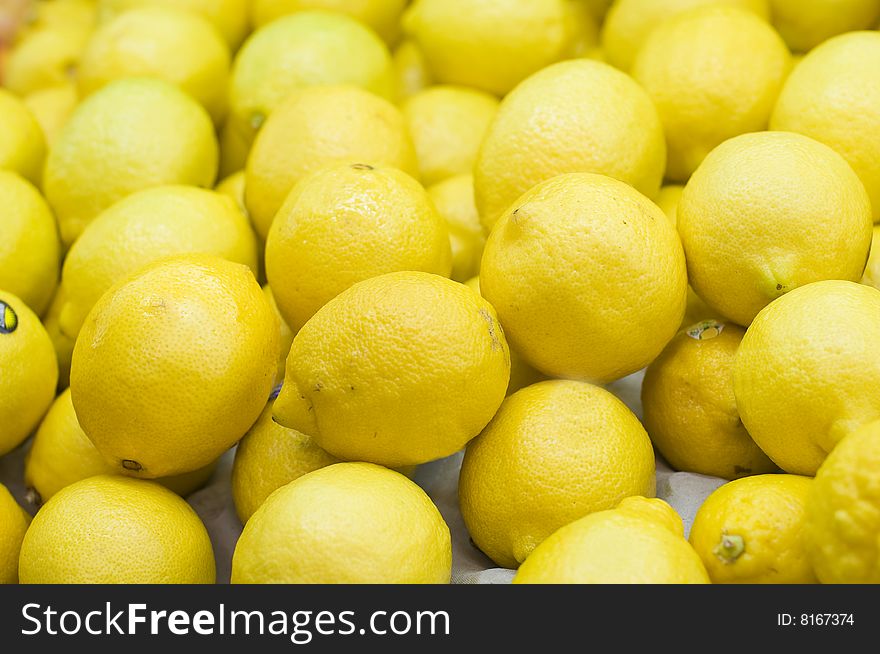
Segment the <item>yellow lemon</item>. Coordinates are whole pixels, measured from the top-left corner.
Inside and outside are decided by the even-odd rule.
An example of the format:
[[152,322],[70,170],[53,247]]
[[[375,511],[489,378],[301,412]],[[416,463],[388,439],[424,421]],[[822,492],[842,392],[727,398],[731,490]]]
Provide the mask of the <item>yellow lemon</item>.
[[26,439],[36,427],[53,400],[58,378],[58,367],[52,342],[36,314],[21,300],[10,292],[0,291],[0,395],[0,456],[11,451]]
[[224,178],[244,169],[252,143],[250,135],[237,128],[231,116],[227,115],[227,119],[218,134],[220,154],[219,173],[220,177]]
[[275,383],[280,384],[283,380],[285,375],[286,361],[288,355],[295,335],[286,322],[278,309],[273,293],[269,285],[265,284],[263,288],[264,295],[278,318],[279,330],[279,355],[276,368]]
[[219,193],[225,195],[235,201],[236,205],[243,214],[247,215],[247,210],[244,199],[245,185],[245,175],[244,170],[239,170],[234,173],[229,175],[223,179],[216,185],[215,190]]
[[685,261],[676,231],[658,207],[628,185],[608,177],[587,173],[561,175],[536,186],[510,206],[488,237],[482,261],[480,283],[483,295],[495,307],[510,342],[532,365],[548,375],[608,382],[639,370],[653,360],[676,333],[685,309],[687,283]]
[[259,415],[273,387],[279,345],[277,319],[248,267],[208,255],[187,255],[154,263],[108,290],[95,305],[76,340],[71,371],[72,400],[82,429],[109,463],[128,474],[153,478],[188,472],[208,464],[239,440]]
[[811,562],[819,580],[824,583],[880,583],[880,546],[877,536],[880,525],[880,494],[877,489],[880,476],[880,422],[875,421],[846,437],[838,444],[818,470],[807,505],[806,540]]
[[378,167],[357,163],[324,168],[301,180],[292,190],[274,219],[266,244],[266,270],[279,310],[293,330],[297,331],[327,302],[357,282],[386,273],[400,271],[421,271],[449,277],[451,267],[450,244],[448,230],[421,185],[403,172],[391,167]]
[[90,35],[90,31],[64,25],[35,30],[28,33],[15,44],[6,60],[3,81],[4,85],[13,92],[23,96],[42,90],[64,85],[75,81],[81,56]]
[[226,111],[226,96],[230,62],[230,54],[227,44],[208,20],[190,11],[161,7],[145,7],[125,12],[101,26],[90,39],[81,59],[77,77],[80,93],[84,98],[117,79],[140,76],[163,79],[179,87],[204,106],[218,125]]
[[395,42],[399,34],[399,24],[401,15],[408,0],[252,0],[252,19],[255,26],[260,27],[283,16],[305,10],[320,9],[335,11],[346,14],[368,26],[389,43]]
[[[56,398],[37,431],[26,459],[24,477],[28,490],[28,501],[38,507],[62,489],[80,480],[99,475],[120,474],[121,471],[112,466],[104,459],[81,429],[74,410],[69,388]],[[182,496],[187,495],[204,485],[217,466],[212,463],[203,468],[177,476],[160,478],[156,481]]]
[[134,78],[114,82],[92,95],[78,106],[54,144],[46,163],[44,185],[45,194],[60,223],[62,240],[68,246],[78,237],[89,222],[113,203],[138,190],[165,184],[189,184],[206,187],[213,185],[217,169],[217,145],[210,118],[201,106],[170,83],[156,79]]
[[880,396],[867,390],[880,387],[880,290],[847,281],[823,281],[801,287],[773,302],[759,314],[747,331],[736,357],[734,372],[734,387],[737,404],[744,425],[755,441],[772,460],[787,472],[813,476],[826,456],[843,437],[862,425],[880,418]]
[[5,89],[0,88],[0,150],[0,170],[10,170],[19,174],[35,184],[40,184],[43,164],[46,154],[46,143],[41,127],[32,114],[20,99]]
[[22,31],[25,36],[32,32],[48,28],[52,29],[64,27],[72,28],[85,32],[91,31],[94,27],[96,19],[95,12],[95,0],[65,0],[61,1],[47,0],[40,0],[31,3],[30,12]]
[[18,575],[19,555],[22,542],[31,520],[30,516],[20,507],[4,485],[0,483],[0,585],[18,583]]
[[451,278],[457,281],[464,282],[478,274],[485,240],[474,199],[472,174],[464,174],[449,178],[428,188],[428,194],[439,214],[445,220],[449,233],[452,256],[452,267]]
[[283,17],[257,30],[245,43],[235,58],[230,86],[230,105],[233,123],[246,142],[250,143],[267,118],[292,91],[302,87],[351,84],[388,98],[394,95],[391,59],[387,46],[372,31],[357,21],[342,14],[320,11],[310,11]]
[[296,182],[310,173],[334,163],[361,163],[393,166],[407,173],[416,174],[417,166],[413,145],[401,113],[387,101],[352,85],[333,87],[314,87],[295,92],[275,110],[256,139],[247,162],[245,199],[249,213],[260,236],[266,237],[275,214]]
[[468,174],[472,172],[479,148],[486,132],[497,111],[498,101],[491,95],[471,89],[449,86],[434,86],[412,96],[401,107],[414,143],[418,159],[420,176],[427,186],[459,174]]
[[427,59],[431,71],[439,82],[473,87],[503,96],[526,77],[568,56],[579,34],[569,12],[567,0],[484,0],[478,3],[467,0],[415,0],[403,16],[404,32],[417,43]]
[[498,218],[517,198],[537,184],[562,173],[589,172],[607,175],[630,184],[649,197],[655,196],[659,190],[666,159],[664,137],[659,117],[649,97],[630,77],[603,63],[586,60],[578,60],[554,65],[534,75],[522,84],[503,101],[480,149],[474,171],[476,203],[486,230],[490,230]]
[[606,390],[583,382],[556,380],[536,384],[520,390],[506,399],[496,415],[482,433],[468,445],[462,466],[458,494],[463,517],[473,542],[499,565],[515,569],[543,541],[561,527],[592,512],[613,508],[622,498],[634,495],[653,495],[655,488],[654,456],[650,441],[638,420],[623,403]]
[[668,19],[693,8],[706,5],[725,5],[743,8],[766,20],[769,15],[767,0],[618,0],[612,4],[604,21],[600,36],[603,52],[607,62],[625,71],[629,71],[633,64],[640,49],[656,27]]
[[429,497],[414,483],[399,473],[368,463],[339,463],[304,475],[273,493],[248,521],[236,546],[232,564],[232,583],[407,583],[448,584],[451,574],[451,545],[449,529]]
[[162,258],[191,253],[211,254],[248,266],[255,275],[257,270],[257,247],[256,238],[247,219],[230,198],[213,191],[187,186],[159,186],[135,192],[105,210],[90,223],[70,249],[64,262],[62,281],[66,294],[66,300],[60,314],[60,327],[70,338],[75,338],[93,306],[110,287],[123,278]]
[[75,483],[62,490],[40,509],[25,537],[21,550],[19,569],[21,583],[30,584],[86,583],[143,584],[210,584],[215,582],[215,564],[211,543],[206,529],[192,508],[178,496],[156,483],[117,476],[96,476]]
[[880,290],[880,225],[875,225],[873,232],[871,248],[869,258],[861,282],[871,286]]
[[732,481],[715,490],[698,509],[690,534],[690,542],[701,558],[713,583],[784,584],[816,583],[807,554],[805,535],[806,504],[813,483],[809,477],[781,474],[764,474]]
[[770,122],[771,129],[799,132],[822,142],[834,149],[845,158],[858,175],[867,190],[872,202],[874,222],[880,221],[880,159],[876,154],[880,149],[880,31],[845,34],[831,39],[808,54],[790,75],[780,94]]
[[286,378],[273,412],[279,423],[313,437],[319,446],[342,459],[367,461],[392,466],[419,464],[456,453],[487,424],[501,404],[509,379],[509,351],[493,307],[464,285],[424,272],[388,273],[356,284],[323,306],[296,335],[287,362]]
[[68,388],[69,384],[70,367],[75,340],[62,331],[60,325],[61,310],[66,303],[66,295],[63,286],[59,285],[50,305],[43,319],[43,324],[55,350],[58,369],[58,389]]
[[709,306],[739,324],[748,325],[763,307],[776,298],[800,286],[825,279],[859,280],[864,270],[872,235],[871,205],[862,185],[847,163],[829,147],[802,135],[782,132],[763,132],[738,136],[715,149],[688,182],[678,208],[678,229],[686,254],[690,284]]
[[875,27],[880,16],[880,4],[875,0],[769,0],[775,27],[793,51],[803,52],[811,49],[826,40],[838,34]]
[[634,497],[626,500],[617,508],[593,513],[562,527],[539,545],[519,569],[513,580],[514,584],[707,584],[710,580],[699,557],[684,538],[681,519],[670,506],[660,500]]
[[17,174],[0,169],[0,204],[4,211],[0,215],[0,232],[4,236],[0,240],[0,288],[17,295],[38,315],[44,314],[56,290],[61,256],[57,225],[51,212],[37,189]]
[[110,20],[121,13],[130,9],[144,7],[167,7],[190,10],[208,19],[223,36],[230,48],[236,49],[249,30],[249,11],[250,0],[97,0],[97,7],[99,20],[105,21]]
[[656,198],[656,203],[665,213],[673,225],[677,225],[677,209],[684,189],[683,185],[670,184],[662,187],[659,192]]
[[24,104],[30,111],[40,126],[47,142],[50,146],[54,143],[79,101],[76,87],[72,82],[36,91],[24,97]]
[[392,55],[392,63],[398,101],[412,96],[429,87],[432,82],[431,74],[424,56],[417,44],[411,40],[405,40],[395,49]]
[[272,403],[270,402],[256,422],[238,444],[232,471],[232,495],[238,515],[242,523],[246,523],[271,494],[280,488],[310,472],[339,462],[339,459],[322,450],[313,439],[294,430],[283,427],[272,419]]
[[705,320],[685,327],[647,368],[641,392],[645,426],[655,446],[672,467],[678,470],[731,479],[754,474],[774,472],[777,468],[753,441],[740,420],[733,389],[733,368],[735,355],[745,331],[736,325],[716,320]]
[[632,69],[633,76],[644,87],[656,106],[665,131],[667,146],[666,178],[685,182],[710,151],[724,141],[737,135],[766,129],[775,102],[790,65],[790,55],[783,41],[768,24],[749,12],[738,8],[712,6],[689,11],[665,22],[656,28],[640,50]]

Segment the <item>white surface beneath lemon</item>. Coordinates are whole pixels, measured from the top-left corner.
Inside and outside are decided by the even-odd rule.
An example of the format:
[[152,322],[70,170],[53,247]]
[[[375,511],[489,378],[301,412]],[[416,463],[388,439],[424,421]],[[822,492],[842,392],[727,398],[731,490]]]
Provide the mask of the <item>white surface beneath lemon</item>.
[[[462,454],[458,454],[421,466],[414,478],[434,500],[451,529],[453,550],[453,583],[471,584],[510,583],[515,571],[497,567],[471,543],[458,508],[457,487]],[[213,543],[217,565],[217,580],[223,584],[229,581],[232,554],[242,527],[235,513],[230,490],[230,477],[233,457],[230,451],[223,458],[213,478],[206,487],[187,498],[207,527]],[[696,474],[675,472],[659,460],[657,466],[657,497],[666,500],[682,516],[687,536],[697,510],[710,493],[725,482],[721,479]],[[23,447],[0,459],[0,482],[6,485],[19,501],[24,504],[24,489],[22,477],[23,461],[27,447]],[[640,387],[644,372],[639,372],[607,386],[641,418]]]

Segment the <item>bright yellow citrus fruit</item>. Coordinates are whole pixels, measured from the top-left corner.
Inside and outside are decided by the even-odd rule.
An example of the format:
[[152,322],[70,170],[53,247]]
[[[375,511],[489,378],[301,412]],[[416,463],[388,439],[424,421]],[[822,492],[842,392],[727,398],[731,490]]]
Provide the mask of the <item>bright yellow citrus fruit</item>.
[[46,142],[40,125],[22,101],[7,90],[0,88],[0,124],[4,128],[0,132],[0,169],[16,172],[35,184],[40,184],[43,164],[46,154]]
[[266,241],[266,271],[279,309],[293,330],[297,331],[327,302],[357,282],[386,273],[400,271],[422,271],[448,277],[451,269],[449,231],[422,186],[411,177],[395,168],[362,164],[342,164],[320,170],[298,182],[276,215]]
[[390,466],[419,464],[456,453],[487,424],[502,402],[509,377],[509,351],[493,308],[469,288],[439,276],[421,272],[388,273],[356,284],[323,306],[296,335],[287,362],[286,378],[273,412],[278,423],[313,437],[319,446],[342,459],[368,461]]
[[280,384],[283,380],[285,375],[286,361],[288,355],[295,335],[286,322],[277,307],[271,287],[266,283],[263,287],[264,295],[278,318],[279,330],[279,355],[276,368],[275,383]]
[[18,41],[10,52],[5,65],[3,84],[10,90],[19,95],[26,95],[39,91],[75,82],[81,56],[90,36],[90,30],[84,30],[75,26],[60,25],[56,27],[35,30],[28,33]]
[[875,225],[873,232],[871,249],[869,257],[861,282],[871,286],[880,290],[880,225]]
[[11,451],[24,441],[37,426],[53,400],[58,379],[58,368],[54,349],[50,338],[37,315],[20,299],[12,293],[0,290],[0,395],[0,456]]
[[4,207],[0,219],[0,230],[3,236],[0,240],[0,288],[17,295],[38,315],[44,314],[54,294],[58,278],[61,256],[58,229],[55,219],[38,190],[27,181],[13,172],[0,170],[0,206]]
[[521,195],[539,183],[562,173],[591,172],[610,176],[630,184],[649,197],[655,196],[659,190],[666,159],[665,143],[659,117],[649,97],[631,78],[609,66],[596,61],[579,60],[557,64],[543,70],[531,77],[504,99],[480,149],[474,170],[476,203],[486,230],[490,230],[500,215]]
[[77,77],[80,94],[85,98],[115,80],[139,76],[163,79],[179,87],[202,105],[218,125],[223,118],[227,107],[227,84],[231,59],[228,45],[210,22],[198,14],[186,10],[157,6],[147,6],[122,13],[101,26],[90,39],[80,61]]
[[449,530],[440,513],[423,490],[400,473],[367,463],[339,463],[309,473],[284,486],[269,497],[248,521],[236,546],[232,564],[232,583],[373,583],[444,584],[449,582],[451,574],[451,544]]
[[520,567],[512,583],[519,584],[706,584],[709,579],[699,557],[684,538],[682,521],[672,508],[661,500],[631,497],[620,503],[617,508],[592,513],[561,528],[543,542]]
[[95,93],[78,106],[54,144],[46,162],[44,185],[45,194],[60,223],[62,240],[68,246],[81,234],[86,225],[107,207],[135,191],[164,184],[188,184],[205,187],[213,186],[217,168],[217,145],[210,117],[201,106],[170,83],[158,79],[132,78],[114,82]]
[[242,130],[237,127],[233,119],[228,115],[218,135],[220,153],[219,176],[224,178],[244,169],[247,161],[251,146],[251,137],[248,130]]
[[480,549],[501,566],[515,569],[543,541],[561,527],[592,512],[613,508],[622,498],[634,495],[653,495],[655,488],[654,456],[648,436],[637,419],[623,403],[606,390],[583,382],[555,380],[536,384],[520,390],[506,399],[496,415],[482,433],[468,445],[462,466],[458,493],[462,514],[471,537]]
[[548,375],[608,382],[639,370],[653,360],[676,333],[685,310],[687,283],[684,257],[675,228],[656,205],[628,185],[608,177],[587,173],[561,175],[535,187],[510,206],[488,237],[482,261],[480,280],[482,294],[495,307],[510,342],[529,363]]
[[18,583],[18,574],[19,556],[21,545],[31,520],[30,516],[18,504],[4,485],[0,483],[0,585]]
[[670,184],[662,187],[659,192],[656,198],[656,203],[664,212],[671,221],[673,225],[677,225],[677,209],[684,189],[683,185]]
[[695,291],[716,311],[742,325],[749,325],[759,311],[776,298],[800,286],[825,279],[860,280],[872,238],[871,204],[858,178],[846,162],[830,148],[803,135],[781,132],[763,132],[743,135],[727,141],[712,152],[687,184],[678,208],[678,226],[687,259],[689,279]]
[[734,387],[737,404],[744,425],[755,441],[772,460],[787,472],[813,476],[825,458],[842,438],[864,424],[880,419],[880,396],[868,390],[880,387],[880,290],[847,281],[822,281],[801,287],[773,302],[759,314],[747,331],[736,357],[734,372]]
[[349,15],[372,29],[388,43],[393,44],[399,36],[401,15],[408,0],[252,0],[252,19],[255,26],[259,27],[275,20],[282,16],[310,9],[321,9],[334,11]]
[[784,584],[803,584],[816,582],[807,554],[805,538],[806,505],[813,481],[807,477],[783,474],[766,474],[744,478],[725,484],[713,492],[698,509],[690,534],[690,541],[704,563],[713,583]]
[[61,130],[73,112],[79,101],[76,86],[72,83],[65,83],[60,85],[36,91],[24,97],[24,103],[39,124],[46,140],[50,147],[54,143]]
[[822,142],[834,149],[845,158],[859,176],[871,199],[875,223],[880,221],[880,158],[876,154],[880,149],[880,32],[865,31],[846,34],[830,39],[805,56],[788,78],[780,94],[770,122],[770,129],[799,132]]
[[412,142],[401,112],[387,101],[352,85],[331,87],[313,87],[293,93],[275,110],[258,135],[247,162],[245,200],[258,234],[265,238],[276,213],[295,184],[308,174],[333,163],[361,163],[393,166],[413,175],[417,174],[417,164]]
[[794,52],[808,51],[833,36],[847,32],[875,28],[880,17],[880,4],[875,0],[769,0],[774,26]]
[[118,476],[97,476],[80,481],[63,489],[41,508],[26,535],[22,545],[19,568],[21,584],[89,583],[140,584],[212,584],[215,580],[215,563],[211,543],[206,529],[192,508],[182,499],[157,483]]
[[154,187],[133,193],[104,211],[91,222],[70,249],[64,262],[62,277],[66,298],[60,317],[60,327],[70,338],[75,338],[92,308],[105,292],[118,281],[165,257],[193,253],[211,254],[248,266],[255,275],[257,271],[257,242],[248,220],[231,199],[214,191],[193,187],[172,185]]
[[50,305],[43,319],[43,325],[54,347],[58,368],[58,388],[63,389],[69,387],[69,372],[75,340],[62,332],[59,322],[61,310],[65,302],[65,292],[63,286],[59,285]]
[[452,267],[451,278],[457,281],[464,282],[478,274],[483,250],[485,243],[485,238],[474,201],[473,178],[469,173],[449,178],[428,188],[428,194],[439,214],[445,220],[449,233],[452,256]]
[[219,193],[225,195],[235,201],[236,205],[243,214],[247,215],[247,210],[244,198],[246,180],[244,170],[239,170],[224,178],[216,185],[215,190]]
[[710,151],[724,141],[737,135],[766,129],[775,102],[790,65],[789,53],[783,41],[767,23],[750,12],[738,8],[709,6],[683,13],[659,25],[641,48],[632,68],[633,77],[644,87],[656,106],[665,131],[667,146],[666,177],[684,183]]
[[740,420],[733,389],[733,368],[735,355],[745,331],[736,325],[716,320],[705,320],[685,327],[647,368],[641,391],[644,416],[643,421],[654,445],[670,465],[677,470],[730,479],[775,471],[776,467],[753,441]]
[[71,372],[72,399],[81,427],[109,463],[126,473],[148,479],[191,471],[208,464],[239,440],[258,417],[273,387],[279,346],[277,318],[248,267],[208,255],[186,255],[153,263],[109,289],[95,305],[81,329],[74,351]]
[[395,80],[396,91],[398,100],[404,100],[428,88],[432,82],[432,77],[423,53],[415,42],[411,40],[405,40],[395,49],[392,55],[392,62]]
[[807,506],[806,539],[811,562],[819,580],[824,583],[880,583],[880,543],[877,536],[880,531],[880,489],[877,484],[880,477],[880,422],[875,421],[844,438],[834,449],[817,472]]

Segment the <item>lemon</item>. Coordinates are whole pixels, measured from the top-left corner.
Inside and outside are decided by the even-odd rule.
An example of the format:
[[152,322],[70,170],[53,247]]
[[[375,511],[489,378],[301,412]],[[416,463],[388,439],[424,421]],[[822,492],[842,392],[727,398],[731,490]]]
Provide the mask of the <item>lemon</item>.
[[40,125],[21,100],[7,90],[0,88],[0,150],[0,170],[10,170],[19,174],[35,184],[39,184],[42,176],[42,168],[46,153],[46,142]]
[[873,232],[871,249],[869,257],[861,282],[871,286],[880,290],[880,225],[875,225]]
[[858,175],[867,190],[872,202],[874,222],[880,221],[880,159],[875,155],[880,149],[880,32],[856,32],[835,37],[810,52],[798,65],[786,82],[776,104],[770,124],[771,129],[799,132],[829,145],[845,158]]
[[295,92],[275,110],[256,139],[247,163],[245,199],[249,213],[260,236],[266,237],[275,214],[296,182],[310,173],[334,163],[362,163],[393,166],[415,176],[417,167],[413,146],[401,113],[391,103],[354,86],[333,87],[314,87]]
[[26,439],[36,427],[53,400],[58,378],[58,369],[53,345],[38,317],[21,299],[9,292],[0,290],[0,394],[0,456],[11,451]]
[[607,62],[624,71],[629,71],[633,64],[640,49],[656,27],[668,19],[696,7],[708,5],[723,5],[743,8],[766,20],[769,15],[768,0],[618,0],[612,4],[605,19],[600,35],[603,52]]
[[735,137],[715,149],[689,181],[678,208],[678,226],[687,259],[689,279],[694,289],[712,308],[739,324],[748,325],[765,305],[795,288],[824,279],[860,280],[865,265],[872,236],[871,204],[861,183],[842,157],[823,144],[798,134],[781,132],[763,132]]
[[167,7],[190,10],[208,19],[221,34],[232,49],[236,49],[249,30],[249,0],[98,0],[97,5],[98,17],[103,21],[110,20],[121,13],[130,9],[142,7]]
[[51,146],[55,141],[61,130],[73,112],[79,100],[76,88],[72,82],[36,91],[24,97],[24,104],[32,114],[42,129],[46,142]]
[[662,187],[659,192],[656,198],[656,203],[665,213],[673,225],[677,225],[677,211],[681,198],[684,189],[683,185],[670,184]]
[[276,368],[275,383],[279,384],[283,381],[285,374],[286,360],[295,335],[285,321],[280,312],[275,301],[273,293],[269,285],[265,284],[263,288],[264,295],[278,318],[279,330],[279,355]]
[[612,508],[623,498],[633,495],[653,495],[655,488],[655,465],[650,440],[638,420],[623,403],[606,390],[583,382],[555,380],[539,383],[520,390],[506,399],[493,419],[478,437],[468,444],[461,470],[458,493],[462,515],[473,542],[500,566],[514,568],[524,561],[538,545],[558,529],[590,513]]
[[20,507],[4,485],[0,483],[0,585],[18,583],[18,568],[20,547],[32,518]]
[[43,319],[44,327],[54,347],[58,369],[58,389],[68,388],[69,384],[70,367],[75,339],[62,332],[60,325],[60,316],[62,308],[66,302],[66,295],[63,286],[59,285],[50,305]]
[[218,134],[220,154],[219,174],[222,179],[244,169],[251,146],[251,137],[237,128],[232,118],[227,115],[227,119]]
[[212,254],[248,266],[255,275],[257,270],[257,245],[255,236],[247,219],[230,198],[213,191],[193,187],[172,185],[154,187],[133,193],[102,212],[86,228],[70,249],[64,262],[62,282],[66,292],[66,300],[60,314],[60,327],[71,338],[78,334],[90,310],[106,291],[121,279],[164,257],[192,253]]
[[245,175],[244,170],[239,170],[224,178],[216,185],[215,190],[219,193],[225,195],[235,201],[236,205],[243,214],[247,215],[247,210],[244,199],[245,187]]
[[85,32],[91,31],[94,27],[96,19],[95,12],[95,0],[39,0],[31,3],[30,11],[22,30],[23,35],[46,28],[53,29],[63,27],[73,28]]
[[451,545],[449,529],[429,497],[414,483],[399,473],[368,463],[339,463],[304,475],[273,493],[250,518],[237,544],[232,563],[232,583],[448,583],[451,575]]
[[875,0],[769,0],[773,16],[773,24],[792,50],[802,52],[807,51],[833,36],[846,32],[869,29],[875,27],[880,16],[880,4]]
[[495,307],[511,344],[530,364],[549,375],[607,382],[637,371],[654,359],[676,332],[685,309],[687,283],[684,256],[674,228],[658,207],[627,184],[603,176],[587,173],[571,173],[541,183],[512,204],[490,234],[483,254],[480,283],[483,295]]
[[392,52],[392,62],[397,98],[401,100],[412,96],[429,87],[432,82],[431,72],[423,54],[416,43],[411,40],[405,40]]
[[227,44],[207,19],[189,11],[156,6],[140,8],[125,12],[101,26],[91,38],[82,56],[78,73],[78,84],[81,95],[85,97],[118,79],[140,76],[163,79],[179,87],[204,106],[218,125],[226,111],[226,95],[230,64],[230,54]]
[[503,101],[480,149],[474,170],[476,203],[486,230],[490,230],[500,215],[520,196],[537,184],[562,173],[591,172],[610,176],[630,184],[649,197],[655,196],[660,188],[666,157],[662,126],[650,98],[631,78],[607,65],[596,61],[578,60],[554,65],[534,75],[522,84]]
[[156,483],[117,476],[102,475],[82,480],[63,489],[41,508],[26,535],[22,546],[19,566],[20,582],[26,584],[89,583],[141,584],[148,583],[215,583],[215,565],[212,547],[206,529],[192,508],[178,496]]
[[500,96],[505,94],[529,75],[568,56],[576,39],[579,35],[565,0],[484,0],[478,3],[467,0],[415,0],[403,16],[404,32],[417,43],[427,59],[430,70],[439,82],[474,87]]
[[339,165],[320,170],[297,183],[275,217],[266,242],[266,262],[267,276],[279,308],[287,323],[296,332],[327,302],[357,282],[386,273],[400,271],[423,271],[448,277],[451,269],[450,241],[447,228],[420,184],[398,169],[357,163]]
[[399,35],[399,24],[401,15],[408,0],[252,0],[252,18],[254,25],[258,27],[275,20],[282,16],[309,9],[321,9],[340,12],[346,14],[368,26],[389,43],[394,43]]
[[109,463],[128,474],[154,478],[192,471],[213,461],[240,439],[260,414],[273,386],[278,352],[278,326],[273,311],[248,267],[208,255],[188,255],[156,262],[108,290],[94,306],[77,339],[71,369],[72,400],[82,429]]
[[339,462],[339,460],[318,447],[312,438],[293,430],[281,426],[272,419],[272,403],[270,402],[256,422],[242,439],[237,448],[232,473],[232,494],[238,516],[244,524],[274,491],[308,473]]
[[69,245],[78,237],[88,223],[113,203],[138,190],[165,184],[189,184],[206,187],[213,185],[217,169],[217,146],[210,118],[201,106],[170,83],[156,79],[132,78],[111,83],[82,102],[77,108],[55,142],[46,162],[44,185],[45,194],[59,221],[63,243]]
[[745,426],[755,441],[772,460],[787,472],[812,476],[835,445],[847,434],[864,424],[880,418],[880,396],[867,390],[880,386],[880,290],[847,281],[822,281],[801,287],[773,302],[759,314],[748,330],[740,346],[734,366],[734,387],[738,409]]
[[750,12],[735,7],[703,7],[682,14],[665,22],[656,28],[640,50],[632,69],[633,77],[644,87],[656,106],[665,131],[667,146],[666,178],[685,182],[710,151],[724,141],[737,135],[766,129],[775,102],[790,65],[790,56],[783,41],[768,24]]
[[3,82],[6,87],[15,93],[23,96],[42,90],[52,88],[70,83],[75,80],[81,56],[90,35],[90,31],[66,25],[60,25],[56,27],[39,29],[27,34],[17,42],[10,52],[5,64]]
[[690,541],[702,560],[713,583],[803,584],[816,582],[807,554],[805,539],[806,504],[813,483],[809,477],[781,474],[764,474],[732,481],[715,490],[698,509],[690,534]]
[[459,174],[468,174],[472,172],[479,148],[484,136],[498,109],[498,101],[489,94],[463,87],[445,86],[434,86],[412,96],[401,107],[415,146],[421,179],[427,186]]
[[387,47],[370,29],[346,15],[322,11],[310,11],[287,16],[258,29],[245,43],[235,58],[230,85],[230,105],[233,123],[247,143],[251,142],[266,119],[292,91],[300,87],[349,84],[360,87],[387,98],[394,96],[391,57]]
[[705,320],[685,327],[647,368],[641,391],[644,423],[654,445],[675,470],[731,479],[775,471],[776,467],[753,441],[740,420],[733,389],[733,368],[735,355],[745,331],[736,325],[717,320]]
[[4,207],[0,219],[0,231],[4,235],[0,242],[0,288],[17,295],[38,315],[42,315],[46,310],[54,294],[58,278],[61,256],[57,225],[51,212],[39,192],[27,181],[15,173],[0,170],[0,206]]
[[819,580],[824,583],[880,583],[880,544],[877,539],[880,522],[880,498],[877,481],[880,476],[880,422],[875,421],[846,437],[838,444],[818,470],[807,505],[806,540],[811,562]]
[[439,214],[445,220],[449,233],[452,256],[452,267],[451,278],[457,281],[464,282],[478,274],[485,241],[474,199],[473,178],[469,173],[451,177],[428,188],[428,194]]
[[509,379],[509,352],[493,307],[464,285],[424,272],[389,273],[356,284],[323,306],[296,335],[288,358],[285,382],[273,408],[277,422],[314,438],[319,446],[341,459],[366,461],[391,466],[419,464],[456,453],[487,424],[501,404]]
[[520,568],[512,581],[516,584],[702,584],[709,583],[709,578],[698,556],[684,538],[682,521],[671,507],[660,500],[633,497],[625,500],[615,509],[600,511],[581,518],[561,528],[539,545]]

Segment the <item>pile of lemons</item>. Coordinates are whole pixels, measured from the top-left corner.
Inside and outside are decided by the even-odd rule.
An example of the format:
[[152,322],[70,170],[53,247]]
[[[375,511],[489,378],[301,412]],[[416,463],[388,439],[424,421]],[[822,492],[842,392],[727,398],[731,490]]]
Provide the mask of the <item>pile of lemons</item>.
[[[28,447],[23,471],[27,510],[0,484],[0,583],[212,583],[216,567],[209,532],[184,497],[214,478],[218,460],[236,445],[230,492],[244,527],[232,560],[233,583],[448,583],[452,573],[451,531],[436,505],[412,479],[416,466],[464,451],[458,487],[461,514],[474,545],[521,583],[880,582],[880,225],[880,0],[20,0],[0,22],[0,456]],[[681,517],[656,495],[655,455],[680,470],[727,480],[701,505],[687,537]],[[644,370],[638,416],[604,386]]]

